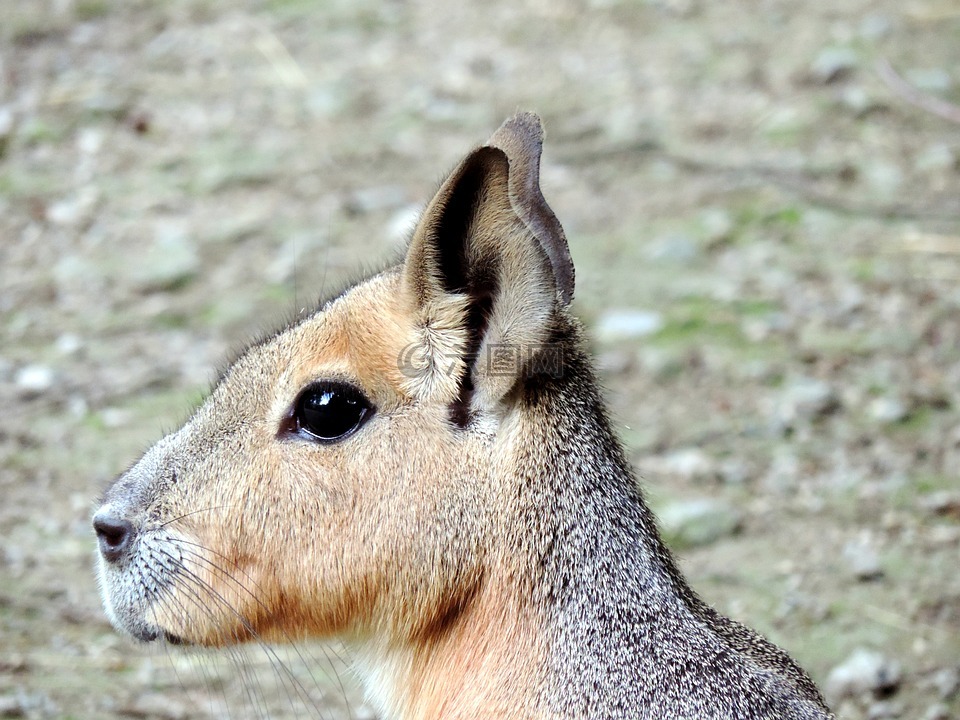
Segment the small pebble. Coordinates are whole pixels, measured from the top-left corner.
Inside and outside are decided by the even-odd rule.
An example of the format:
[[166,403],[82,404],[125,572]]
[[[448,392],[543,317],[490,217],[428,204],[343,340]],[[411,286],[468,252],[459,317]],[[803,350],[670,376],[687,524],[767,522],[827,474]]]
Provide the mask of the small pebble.
[[595,330],[597,339],[601,342],[613,342],[649,336],[659,331],[665,325],[661,314],[653,311],[634,309],[615,309],[608,311],[601,316]]
[[379,715],[370,707],[366,705],[362,705],[354,708],[352,712],[352,717],[356,720],[377,720]]
[[859,647],[845,660],[830,671],[824,688],[828,699],[835,703],[846,697],[855,697],[869,692],[878,695],[887,695],[896,691],[901,684],[902,672],[899,663],[886,657],[879,652]]
[[750,478],[750,470],[744,462],[735,458],[731,458],[720,463],[717,469],[718,475],[724,483],[731,485],[742,485]]
[[814,378],[804,377],[792,379],[781,392],[778,410],[778,417],[784,424],[789,425],[798,420],[813,420],[831,413],[840,408],[840,401],[838,395],[828,383]]
[[958,160],[957,152],[949,145],[945,143],[934,143],[921,150],[916,156],[913,163],[916,170],[922,172],[951,170],[955,167]]
[[82,341],[77,334],[70,332],[65,332],[58,336],[55,345],[58,352],[64,355],[72,355],[78,351],[82,346]]
[[605,352],[599,353],[596,358],[596,364],[597,368],[602,374],[609,375],[620,375],[628,372],[634,367],[634,357],[632,353],[624,349],[615,349]]
[[882,578],[884,573],[878,554],[872,544],[867,541],[861,540],[848,543],[844,546],[843,555],[851,571],[856,579],[863,582],[873,581]]
[[956,667],[950,667],[939,670],[933,677],[933,684],[936,689],[939,696],[942,700],[950,700],[960,694],[960,668]]
[[685,263],[692,261],[699,254],[699,249],[695,240],[685,235],[679,234],[673,234],[654,239],[648,245],[646,254],[654,262]]
[[649,471],[658,475],[669,475],[679,477],[685,480],[709,479],[717,474],[714,464],[706,454],[698,448],[682,448],[667,454],[650,458],[645,462],[645,466]]
[[867,712],[867,716],[868,720],[890,720],[901,717],[903,713],[903,707],[898,703],[883,701],[881,702],[875,702],[870,705]]
[[13,114],[9,107],[4,106],[0,106],[0,155],[2,155],[2,151],[12,132],[13,128]]
[[48,366],[36,364],[21,367],[16,373],[14,381],[19,393],[24,397],[36,397],[48,391],[53,387],[56,377],[54,371]]
[[149,693],[138,697],[120,709],[121,713],[129,717],[138,718],[147,718],[165,720],[185,720],[188,715],[183,705],[172,699],[158,693]]
[[942,703],[937,703],[927,708],[921,719],[924,720],[952,720],[953,717],[948,707]]
[[856,52],[850,47],[829,47],[823,49],[814,60],[810,68],[812,76],[821,83],[826,84],[838,81],[849,75],[857,67],[858,59]]
[[357,189],[346,197],[344,203],[345,208],[349,213],[360,215],[402,207],[406,205],[408,197],[404,188],[397,185],[384,185]]
[[131,276],[138,289],[143,292],[150,292],[174,289],[197,275],[202,267],[195,245],[195,241],[189,234],[185,223],[172,220],[163,220],[156,223],[152,242],[148,244],[140,262],[132,269]]
[[868,409],[868,413],[873,421],[883,424],[895,424],[903,421],[907,419],[909,415],[909,411],[905,404],[897,398],[889,397],[877,397],[870,402]]
[[387,235],[389,239],[401,244],[405,244],[409,239],[421,215],[423,210],[422,206],[415,204],[409,204],[395,211],[391,216],[387,225]]
[[950,516],[960,519],[960,492],[954,491],[945,490],[934,492],[922,497],[918,502],[922,509],[932,514],[942,516]]
[[79,419],[85,417],[89,411],[89,407],[85,398],[78,394],[70,396],[67,402],[67,411],[75,418]]
[[949,90],[952,84],[952,79],[949,73],[945,69],[937,67],[931,68],[916,68],[905,71],[905,75],[907,80],[919,89],[931,92],[941,92]]
[[892,23],[888,16],[877,13],[870,13],[864,17],[859,27],[859,33],[861,37],[871,40],[875,40],[887,36],[892,30]]
[[27,713],[22,701],[18,695],[14,694],[0,696],[0,718],[21,718],[26,717]]
[[77,198],[69,198],[57,202],[51,203],[46,210],[46,217],[52,224],[63,226],[69,226],[76,225],[82,217],[84,208]]
[[662,532],[667,543],[675,547],[692,547],[710,544],[722,538],[736,533],[742,528],[742,516],[737,510],[723,502],[708,498],[674,502],[660,509],[658,516]]
[[903,171],[898,163],[882,158],[866,159],[859,167],[859,174],[870,188],[874,192],[882,197],[893,197],[901,190],[904,180]]
[[839,98],[842,105],[850,110],[857,116],[862,116],[872,111],[880,109],[884,106],[884,102],[861,85],[854,85],[844,89],[840,94]]
[[78,133],[77,144],[78,149],[85,155],[94,155],[100,151],[104,143],[105,135],[102,129],[94,127],[82,128]]
[[703,232],[708,243],[715,244],[729,240],[733,233],[735,228],[735,224],[730,212],[723,208],[709,208],[701,213],[699,220]]
[[105,428],[114,429],[122,427],[130,423],[132,419],[132,415],[130,411],[125,409],[109,407],[103,409],[99,414]]

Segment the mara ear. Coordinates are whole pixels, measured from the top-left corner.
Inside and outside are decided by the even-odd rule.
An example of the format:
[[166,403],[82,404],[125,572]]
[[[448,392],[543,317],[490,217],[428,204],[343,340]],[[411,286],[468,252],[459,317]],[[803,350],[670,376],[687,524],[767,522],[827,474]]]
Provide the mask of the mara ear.
[[537,116],[523,113],[505,122],[486,145],[470,153],[449,176],[427,207],[415,231],[403,267],[403,288],[415,314],[423,356],[416,373],[409,373],[417,393],[448,399],[453,422],[464,427],[479,408],[491,408],[501,401],[520,378],[545,367],[556,373],[556,357],[544,364],[544,353],[557,353],[549,344],[556,312],[571,301],[573,290],[573,269],[562,228],[540,192],[538,174],[543,133]]
[[534,113],[520,113],[505,121],[488,141],[487,146],[501,149],[508,157],[510,166],[509,187],[511,203],[515,211],[536,239],[550,261],[560,301],[565,307],[572,301],[574,289],[574,268],[564,232],[557,218],[544,199],[539,186],[539,175],[543,138],[543,130],[539,119]]

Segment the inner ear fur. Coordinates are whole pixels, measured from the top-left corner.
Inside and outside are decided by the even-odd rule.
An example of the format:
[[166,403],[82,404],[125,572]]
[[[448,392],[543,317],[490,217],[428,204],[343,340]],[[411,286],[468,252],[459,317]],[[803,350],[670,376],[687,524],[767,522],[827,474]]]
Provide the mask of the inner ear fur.
[[[572,270],[558,277],[556,263],[544,245],[544,238],[569,258],[562,230],[541,196],[536,180],[539,157],[539,134],[534,149],[520,133],[531,129],[524,125],[516,132],[505,130],[510,120],[491,139],[491,144],[471,152],[445,181],[425,211],[413,237],[403,268],[404,290],[411,300],[427,357],[416,377],[420,391],[443,394],[450,402],[451,419],[460,426],[468,423],[475,407],[495,405],[506,394],[546,344],[555,312],[572,295]],[[543,219],[549,215],[555,227]]]

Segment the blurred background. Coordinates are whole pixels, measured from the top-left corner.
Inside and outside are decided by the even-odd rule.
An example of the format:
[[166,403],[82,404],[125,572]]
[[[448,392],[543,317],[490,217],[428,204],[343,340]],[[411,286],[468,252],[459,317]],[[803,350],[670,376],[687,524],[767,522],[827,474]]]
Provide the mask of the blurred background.
[[94,576],[89,512],[99,491],[163,433],[178,426],[202,397],[223,361],[252,338],[314,307],[319,296],[396,253],[444,173],[518,108],[537,111],[547,127],[542,189],[565,226],[577,270],[576,310],[588,325],[618,429],[685,572],[706,600],[763,631],[808,667],[843,718],[960,719],[960,5],[954,0],[636,0],[539,0],[534,2],[145,0],[0,0],[0,718],[373,718],[334,647],[254,648],[213,655],[138,649],[117,636],[102,616]]

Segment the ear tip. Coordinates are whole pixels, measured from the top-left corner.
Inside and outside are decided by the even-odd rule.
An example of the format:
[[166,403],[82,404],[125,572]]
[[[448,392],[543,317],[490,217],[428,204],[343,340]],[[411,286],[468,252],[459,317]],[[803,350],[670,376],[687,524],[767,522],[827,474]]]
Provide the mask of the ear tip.
[[501,127],[506,128],[508,127],[515,132],[519,132],[538,141],[542,141],[543,137],[543,128],[541,118],[536,114],[529,111],[521,111],[505,121]]
[[542,123],[538,115],[528,111],[521,111],[506,120],[488,141],[487,146],[503,151],[511,162],[511,189],[519,198],[518,213],[536,235],[553,268],[559,296],[563,305],[569,305],[573,297],[574,285],[574,271],[567,242],[561,225],[541,194],[539,187],[539,168],[544,135]]
[[522,111],[505,120],[489,140],[487,145],[509,151],[518,146],[524,148],[534,156],[539,157],[544,135],[542,123],[538,115],[528,111]]

